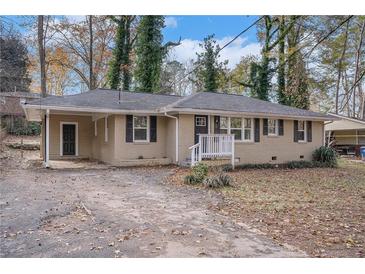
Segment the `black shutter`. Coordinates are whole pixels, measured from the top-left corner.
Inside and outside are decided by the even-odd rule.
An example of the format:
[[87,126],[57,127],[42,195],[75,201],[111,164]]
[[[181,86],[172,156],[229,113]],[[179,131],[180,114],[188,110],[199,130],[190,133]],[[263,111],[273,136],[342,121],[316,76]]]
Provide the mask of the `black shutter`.
[[126,115],[126,142],[133,142],[133,115]]
[[214,133],[216,134],[220,134],[220,116],[214,116]]
[[150,142],[156,142],[157,140],[157,117],[155,116],[150,116]]
[[263,119],[263,135],[268,135],[268,119]]
[[312,121],[307,121],[307,142],[312,142]]
[[260,120],[259,118],[255,118],[254,121],[254,141],[256,142],[260,142]]
[[294,142],[298,142],[298,120],[294,120]]
[[284,120],[280,119],[278,120],[279,126],[279,136],[283,136],[284,134]]

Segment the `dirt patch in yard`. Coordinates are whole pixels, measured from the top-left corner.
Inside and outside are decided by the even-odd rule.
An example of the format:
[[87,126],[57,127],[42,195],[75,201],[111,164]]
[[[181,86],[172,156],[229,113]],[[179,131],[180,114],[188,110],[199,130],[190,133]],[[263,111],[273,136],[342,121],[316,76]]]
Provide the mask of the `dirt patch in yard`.
[[[279,243],[295,246],[315,257],[365,257],[365,165],[342,160],[338,169],[329,169],[323,168],[287,170],[280,169],[235,171],[228,174],[234,179],[233,187],[216,190],[223,195],[223,202],[217,205],[215,209],[221,213],[232,217],[236,220],[247,224],[251,227],[258,229]],[[186,169],[181,169],[176,172],[171,181],[177,184],[182,184],[184,176],[190,172]]]

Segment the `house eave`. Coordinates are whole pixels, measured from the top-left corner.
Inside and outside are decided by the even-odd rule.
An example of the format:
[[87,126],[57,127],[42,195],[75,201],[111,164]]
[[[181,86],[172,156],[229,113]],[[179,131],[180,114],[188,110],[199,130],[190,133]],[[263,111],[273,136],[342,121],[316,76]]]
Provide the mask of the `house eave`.
[[300,119],[318,121],[333,121],[338,119],[330,117],[303,116],[299,115],[291,115],[275,114],[269,113],[251,112],[233,111],[202,109],[180,108],[170,108],[163,110],[164,112],[182,114],[204,114],[219,115],[236,116],[240,116],[244,115],[248,117],[257,118],[263,118],[274,117],[280,119],[288,119],[286,120]]

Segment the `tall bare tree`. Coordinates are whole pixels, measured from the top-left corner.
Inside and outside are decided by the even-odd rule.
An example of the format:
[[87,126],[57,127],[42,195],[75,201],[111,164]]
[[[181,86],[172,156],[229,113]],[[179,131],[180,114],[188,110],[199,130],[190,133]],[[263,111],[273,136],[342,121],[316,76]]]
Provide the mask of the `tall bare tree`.
[[89,64],[89,76],[90,88],[91,90],[95,88],[94,82],[93,67],[93,30],[92,15],[90,15],[89,18]]
[[44,16],[39,14],[38,19],[38,42],[39,60],[40,64],[41,80],[41,93],[43,97],[45,97],[47,93],[46,88],[46,74],[45,53],[45,39],[44,20]]

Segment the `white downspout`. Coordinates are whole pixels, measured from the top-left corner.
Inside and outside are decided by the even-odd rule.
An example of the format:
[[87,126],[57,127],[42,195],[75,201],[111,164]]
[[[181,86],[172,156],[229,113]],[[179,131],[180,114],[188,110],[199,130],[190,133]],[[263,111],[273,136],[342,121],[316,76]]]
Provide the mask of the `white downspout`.
[[176,144],[175,151],[176,161],[175,159],[176,164],[178,164],[179,158],[179,151],[178,147],[179,143],[179,131],[178,133],[179,125],[179,121],[178,117],[172,116],[173,115],[168,115],[166,111],[164,114],[167,117],[172,118],[176,120],[175,127]]
[[46,148],[45,163],[45,167],[48,168],[49,166],[49,146],[50,148],[49,143],[49,121],[50,111],[48,108],[46,111]]

